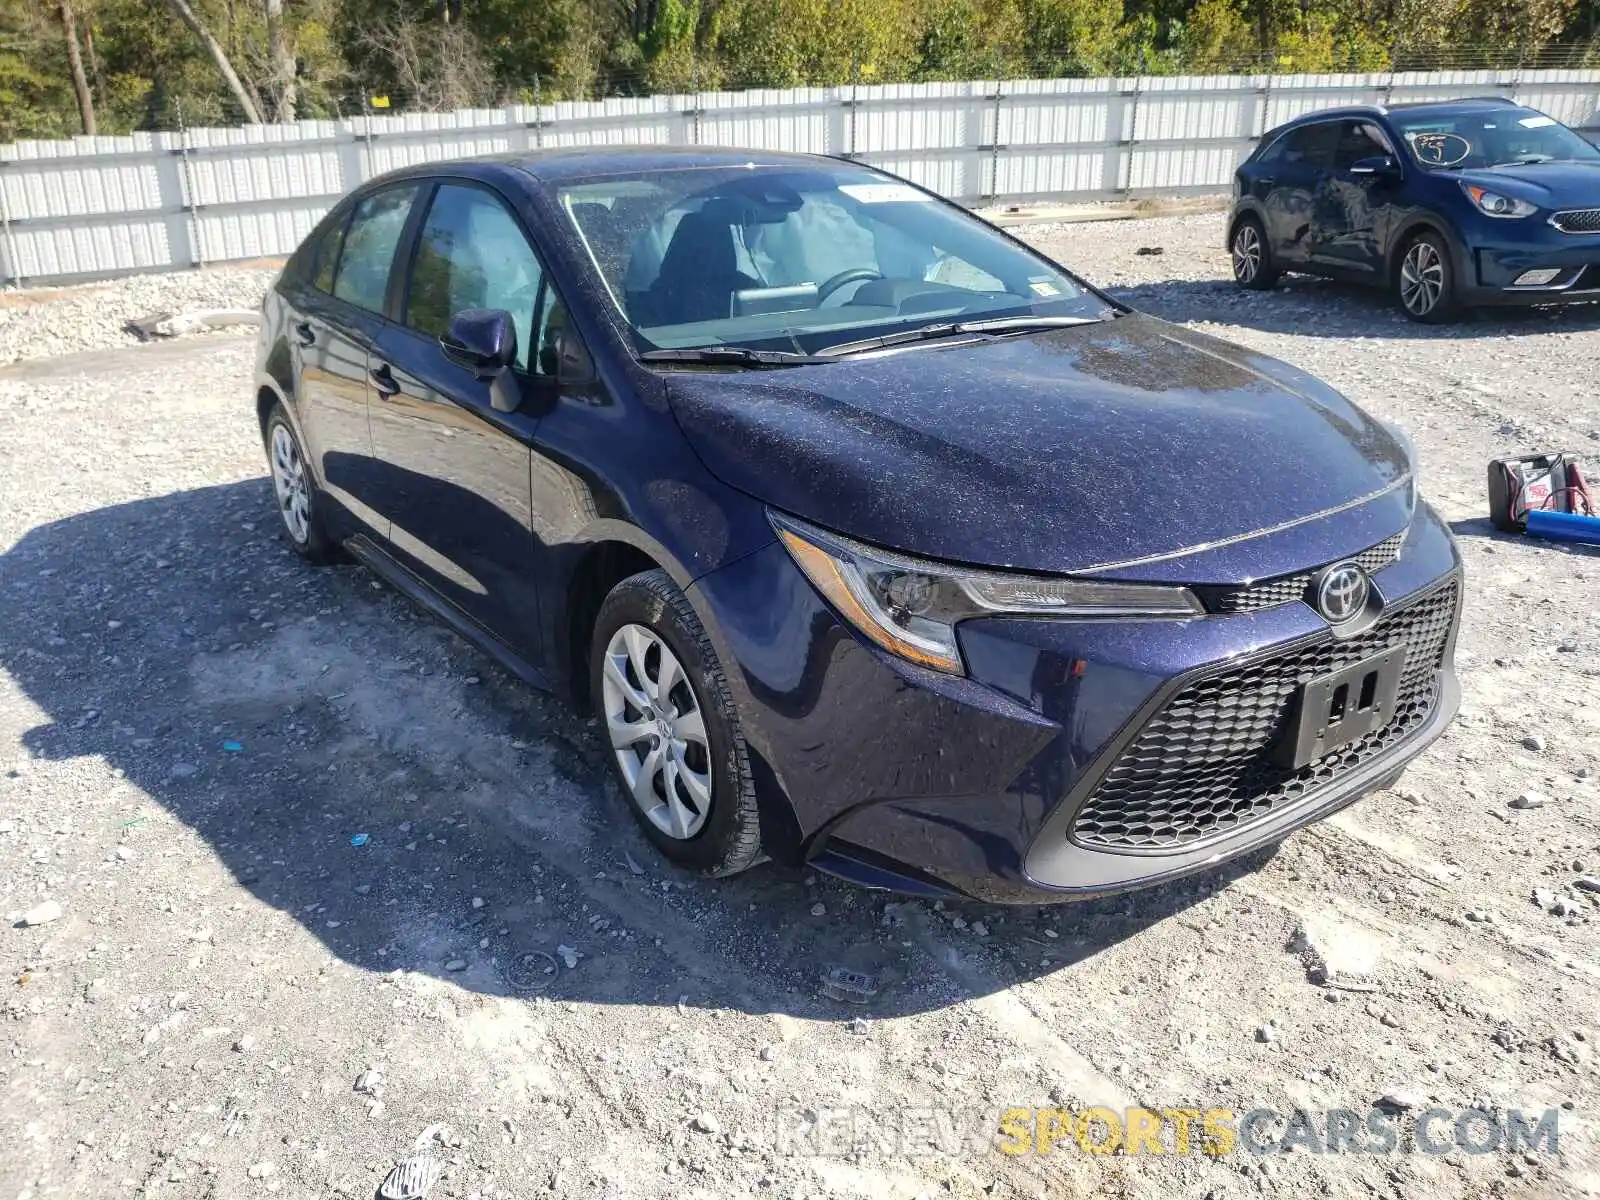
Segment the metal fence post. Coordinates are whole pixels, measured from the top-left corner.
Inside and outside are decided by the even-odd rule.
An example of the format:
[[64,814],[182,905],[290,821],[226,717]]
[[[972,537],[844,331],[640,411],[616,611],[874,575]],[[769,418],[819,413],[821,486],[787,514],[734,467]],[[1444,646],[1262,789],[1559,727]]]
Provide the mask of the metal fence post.
[[1123,177],[1118,190],[1125,195],[1131,193],[1134,173],[1134,157],[1137,141],[1139,113],[1143,82],[1143,75],[1135,76],[1135,84],[1133,90],[1121,92],[1123,96],[1131,96],[1131,113],[1128,129],[1128,136],[1120,142],[1124,150],[1120,164]]
[[176,101],[176,109],[179,125],[179,150],[184,211],[186,215],[186,227],[190,238],[192,266],[203,268],[206,264],[195,182],[189,150],[189,139],[186,122],[182,113],[181,101]]
[[981,148],[989,151],[989,180],[987,188],[981,188],[983,201],[995,201],[999,195],[999,160],[1002,147],[1001,141],[1004,94],[1004,82],[1002,78],[1004,63],[997,49],[994,62],[995,87],[992,96],[992,135],[990,145]]
[[542,93],[540,76],[535,72],[533,79],[533,98],[535,113],[533,128],[536,148],[543,148],[543,134]]
[[846,157],[854,160],[857,154],[858,140],[857,124],[860,101],[859,96],[861,73],[861,65],[858,51],[852,53],[852,79],[850,99],[847,106],[847,144]]
[[0,244],[4,245],[6,264],[10,274],[0,273],[0,283],[9,281],[20,287],[23,282],[23,275],[15,241],[12,233],[9,206],[6,196],[3,174],[8,162],[0,159]]

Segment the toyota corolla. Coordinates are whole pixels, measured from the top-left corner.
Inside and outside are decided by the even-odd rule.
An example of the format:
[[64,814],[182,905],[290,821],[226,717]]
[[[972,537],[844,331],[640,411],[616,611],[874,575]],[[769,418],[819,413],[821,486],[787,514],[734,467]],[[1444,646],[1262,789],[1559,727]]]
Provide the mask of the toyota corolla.
[[768,858],[822,868],[870,886],[1025,902],[1103,894],[1181,876],[1269,843],[1389,783],[1452,719],[1461,562],[1448,530],[1420,497],[1408,439],[1313,378],[1269,357],[1130,311],[1015,239],[918,187],[855,163],[748,151],[582,148],[416,167],[368,183],[332,209],[291,259],[265,302],[255,405],[288,540],[311,561],[351,554],[531,683],[556,689],[596,716],[624,803],[662,855],[692,869],[728,875]]

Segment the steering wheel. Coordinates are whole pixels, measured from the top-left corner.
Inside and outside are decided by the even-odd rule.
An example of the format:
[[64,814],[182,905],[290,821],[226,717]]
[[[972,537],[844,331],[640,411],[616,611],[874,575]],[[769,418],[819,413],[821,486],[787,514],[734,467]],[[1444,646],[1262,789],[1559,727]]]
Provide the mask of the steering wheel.
[[817,301],[819,305],[828,299],[832,294],[850,283],[884,278],[882,272],[869,268],[860,267],[845,270],[834,275],[820,285],[817,294]]

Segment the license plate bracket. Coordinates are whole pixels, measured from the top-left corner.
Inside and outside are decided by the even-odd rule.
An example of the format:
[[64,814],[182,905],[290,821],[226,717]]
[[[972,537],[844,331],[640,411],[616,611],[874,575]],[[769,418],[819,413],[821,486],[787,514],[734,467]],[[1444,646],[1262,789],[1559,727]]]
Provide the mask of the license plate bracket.
[[1348,667],[1311,679],[1301,686],[1294,719],[1278,743],[1276,756],[1279,764],[1297,770],[1384,727],[1394,717],[1406,656],[1406,646],[1395,646]]

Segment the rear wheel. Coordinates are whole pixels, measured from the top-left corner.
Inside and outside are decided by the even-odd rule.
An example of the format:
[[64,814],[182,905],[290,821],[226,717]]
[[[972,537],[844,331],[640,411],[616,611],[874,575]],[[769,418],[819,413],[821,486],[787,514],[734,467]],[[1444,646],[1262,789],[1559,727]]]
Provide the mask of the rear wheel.
[[680,865],[714,875],[731,875],[756,863],[760,853],[759,823],[747,748],[726,678],[704,629],[686,598],[663,570],[651,570],[619,582],[602,605],[592,638],[590,658],[591,693],[607,740],[616,777],[643,832],[664,855]]
[[1236,281],[1240,286],[1254,290],[1266,290],[1272,288],[1281,276],[1281,271],[1274,266],[1261,223],[1254,217],[1245,217],[1236,226],[1230,245],[1230,254]]
[[1396,274],[1395,286],[1397,299],[1402,310],[1409,319],[1424,323],[1443,323],[1452,320],[1459,312],[1452,264],[1448,248],[1441,237],[1431,232],[1421,232],[1406,244]]
[[339,547],[327,534],[321,518],[321,505],[302,448],[281,404],[275,404],[268,416],[264,432],[264,438],[277,507],[292,546],[303,557],[320,565],[334,561],[339,557]]

